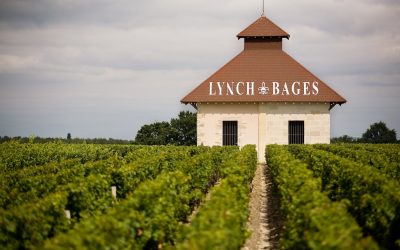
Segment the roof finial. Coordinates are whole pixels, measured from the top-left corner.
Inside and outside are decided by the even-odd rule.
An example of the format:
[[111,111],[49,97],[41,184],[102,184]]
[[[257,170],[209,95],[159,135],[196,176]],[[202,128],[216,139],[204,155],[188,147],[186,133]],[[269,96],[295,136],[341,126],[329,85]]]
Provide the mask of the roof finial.
[[266,0],[263,0],[262,12],[261,16],[265,16],[265,12],[264,1]]

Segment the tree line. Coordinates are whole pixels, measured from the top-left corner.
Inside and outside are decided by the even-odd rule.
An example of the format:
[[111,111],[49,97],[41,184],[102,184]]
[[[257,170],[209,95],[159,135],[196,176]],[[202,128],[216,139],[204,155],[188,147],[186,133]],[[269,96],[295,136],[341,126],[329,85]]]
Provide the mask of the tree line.
[[397,139],[397,135],[395,130],[393,129],[389,129],[385,123],[381,121],[370,125],[370,127],[362,134],[361,138],[352,137],[348,135],[344,135],[339,137],[335,137],[331,139],[332,144],[333,143],[400,143]]
[[42,137],[36,136],[32,135],[34,136],[25,137],[17,136],[13,137],[5,136],[0,136],[0,143],[10,141],[18,141],[22,143],[39,143],[60,142],[70,144],[81,144],[85,143],[90,144],[135,144],[134,140],[129,140],[109,138],[75,138],[69,137],[65,138],[59,137]]
[[197,137],[196,133],[197,123],[197,114],[189,111],[181,111],[177,118],[172,118],[169,122],[165,121],[148,124],[142,126],[137,133],[135,140],[129,140],[109,138],[73,138],[70,132],[68,133],[66,138],[58,137],[57,138],[51,137],[46,137],[46,138],[33,135],[27,137],[15,136],[17,137],[0,136],[0,143],[14,140],[23,143],[39,143],[58,142],[76,144],[80,144],[84,143],[91,144],[130,144],[153,145],[184,145],[188,146],[197,144]]
[[[129,140],[109,138],[73,138],[69,132],[66,138],[53,138],[49,137],[45,138],[36,136],[24,137],[17,136],[17,137],[0,136],[0,143],[12,140],[16,140],[25,143],[31,142],[38,143],[44,143],[58,141],[65,143],[69,143],[108,144],[130,144],[153,145],[197,145],[197,114],[189,111],[181,111],[176,118],[172,118],[169,122],[167,121],[156,122],[143,125],[139,130],[134,140]],[[389,129],[384,122],[380,121],[371,125],[362,135],[360,138],[354,137],[347,135],[332,138],[330,143],[400,143],[397,139],[397,132],[393,129]]]

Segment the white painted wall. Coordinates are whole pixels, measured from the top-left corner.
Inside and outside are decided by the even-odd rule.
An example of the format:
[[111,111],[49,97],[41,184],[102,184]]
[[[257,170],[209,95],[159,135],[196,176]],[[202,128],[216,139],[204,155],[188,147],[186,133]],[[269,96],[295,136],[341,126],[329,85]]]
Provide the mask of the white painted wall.
[[256,105],[251,104],[245,105],[247,104],[198,104],[197,123],[197,143],[209,146],[218,145],[222,145],[222,125],[223,121],[238,121],[238,145],[243,146],[247,144],[257,144],[258,136],[258,109]]
[[329,103],[286,103],[252,103],[212,104],[198,103],[197,126],[197,144],[210,146],[217,145],[222,145],[222,125],[223,121],[238,121],[238,145],[243,146],[247,144],[255,144],[257,148],[259,162],[265,162],[264,152],[266,144],[288,144],[288,122],[292,120],[303,120],[305,132],[305,144],[322,143],[330,143],[330,122]]
[[311,103],[313,104],[303,103],[290,104],[274,103],[269,103],[260,106],[260,113],[266,113],[266,140],[267,144],[288,144],[288,122],[295,120],[304,120],[305,144],[324,143],[330,143],[330,121],[329,104],[319,104]]

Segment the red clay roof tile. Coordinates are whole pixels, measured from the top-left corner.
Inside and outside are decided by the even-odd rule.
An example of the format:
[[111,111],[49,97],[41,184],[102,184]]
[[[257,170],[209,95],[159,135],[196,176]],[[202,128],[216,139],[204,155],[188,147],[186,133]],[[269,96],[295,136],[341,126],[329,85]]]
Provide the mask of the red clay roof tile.
[[[245,42],[247,45],[244,50],[193,90],[180,101],[183,103],[218,102],[326,102],[335,104],[337,103],[341,104],[347,101],[327,85],[281,49],[281,39],[276,38],[249,38]],[[250,34],[254,37],[255,34],[267,34],[267,33],[259,33],[252,31],[254,26],[254,30],[263,30],[263,25],[270,28],[266,18],[262,17],[238,35],[243,34]],[[255,92],[247,95],[247,82],[254,82],[253,91]],[[279,94],[273,92],[276,88],[276,82],[279,82]],[[317,82],[318,94],[313,87],[313,86],[313,82]],[[269,34],[278,34],[282,37],[284,33],[275,31]],[[288,94],[284,88],[284,84],[287,84]],[[220,94],[219,89],[225,88]],[[297,89],[301,94],[296,93]]]
[[264,16],[262,16],[254,22],[236,36],[239,38],[250,37],[282,37],[289,38],[290,35],[270,20]]

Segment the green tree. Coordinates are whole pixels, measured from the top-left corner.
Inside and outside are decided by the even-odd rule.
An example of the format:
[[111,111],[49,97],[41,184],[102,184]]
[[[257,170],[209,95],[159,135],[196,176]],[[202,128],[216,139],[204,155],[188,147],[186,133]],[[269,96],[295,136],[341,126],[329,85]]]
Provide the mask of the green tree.
[[171,119],[170,123],[172,130],[170,137],[172,143],[176,145],[196,145],[197,141],[197,114],[189,111],[181,111],[178,116],[178,118]]
[[189,111],[181,111],[178,116],[178,118],[174,118],[170,120],[170,123],[166,121],[143,125],[138,132],[135,139],[135,143],[139,144],[148,145],[165,145],[169,144],[178,145],[196,145],[197,139],[196,129],[197,127],[197,114]]
[[135,140],[138,144],[149,145],[165,145],[170,143],[170,137],[172,129],[171,128],[170,124],[167,122],[157,122],[147,125],[143,125],[137,133]]
[[372,124],[369,129],[367,129],[365,133],[362,134],[362,140],[363,142],[372,143],[397,143],[396,132],[394,129],[392,130],[389,129],[384,122],[380,121],[380,122]]

